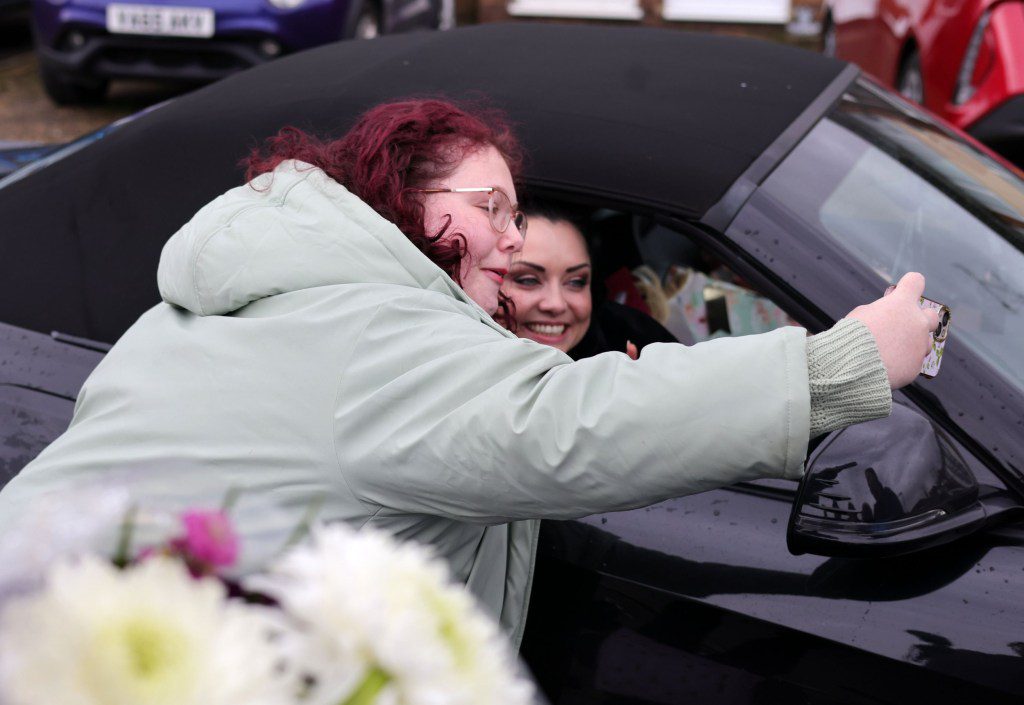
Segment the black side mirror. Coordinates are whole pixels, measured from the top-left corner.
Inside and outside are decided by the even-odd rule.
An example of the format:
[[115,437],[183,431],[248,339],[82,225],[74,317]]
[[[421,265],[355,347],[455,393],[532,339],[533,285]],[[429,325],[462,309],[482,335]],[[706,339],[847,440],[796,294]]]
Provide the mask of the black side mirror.
[[899,555],[942,544],[973,532],[1020,506],[1004,490],[979,484],[952,442],[926,418],[906,406],[894,404],[891,417],[848,427],[827,437],[810,457],[791,513],[787,536],[789,551],[796,555],[811,553],[828,556],[875,557]]

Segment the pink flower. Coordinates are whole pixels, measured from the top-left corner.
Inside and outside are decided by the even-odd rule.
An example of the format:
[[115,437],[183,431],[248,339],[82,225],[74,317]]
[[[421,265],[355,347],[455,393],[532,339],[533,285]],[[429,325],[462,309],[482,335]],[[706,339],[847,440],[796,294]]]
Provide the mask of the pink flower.
[[185,530],[185,536],[174,539],[171,543],[171,547],[182,555],[188,561],[197,563],[201,566],[208,568],[228,567],[234,564],[238,556],[239,541],[227,514],[221,510],[212,511],[190,510],[181,515]]

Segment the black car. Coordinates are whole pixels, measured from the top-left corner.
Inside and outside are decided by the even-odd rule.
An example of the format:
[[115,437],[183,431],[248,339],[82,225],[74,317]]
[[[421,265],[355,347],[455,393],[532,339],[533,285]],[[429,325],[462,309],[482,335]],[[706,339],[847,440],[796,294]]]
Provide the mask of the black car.
[[[815,333],[879,294],[904,271],[921,271],[929,279],[926,294],[954,311],[941,372],[898,393],[892,418],[855,426],[813,445],[804,481],[755,481],[628,512],[545,524],[523,654],[554,703],[1020,703],[1024,694],[1024,181],[959,133],[862,76],[855,67],[803,51],[747,40],[648,29],[515,24],[332,45],[260,67],[178,99],[87,146],[0,185],[0,362],[1,469],[12,476],[67,424],[78,386],[104,351],[158,297],[154,273],[162,243],[204,203],[243,179],[237,162],[253,145],[286,124],[338,135],[366,108],[385,99],[428,94],[475,100],[485,95],[515,121],[528,151],[525,189],[590,211],[596,268],[606,274],[646,265],[659,282],[685,272],[705,301],[704,317],[676,308],[693,340],[796,322]],[[702,399],[680,399],[699,415]]]

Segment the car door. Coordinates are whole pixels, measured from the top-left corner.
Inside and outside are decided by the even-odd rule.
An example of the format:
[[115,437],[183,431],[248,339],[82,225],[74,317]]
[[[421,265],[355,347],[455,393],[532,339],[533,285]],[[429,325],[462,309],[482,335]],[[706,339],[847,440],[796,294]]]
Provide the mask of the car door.
[[[878,703],[915,702],[1018,702],[1024,695],[1024,614],[1016,597],[1024,587],[1024,527],[1017,521],[901,558],[846,558],[790,554],[786,547],[787,523],[798,485],[775,480],[747,483],[628,512],[588,517],[577,522],[545,523],[524,653],[554,702]],[[933,174],[868,128],[885,119],[908,121],[903,129],[923,129],[921,116],[902,103],[886,103],[869,84],[862,84],[792,152],[724,229],[663,219],[681,239],[706,251],[756,293],[813,331],[821,329],[856,305],[876,298],[895,275],[914,267],[929,276],[928,294],[951,305],[962,334],[950,343],[941,375],[895,396],[895,400],[925,419],[932,433],[941,435],[976,480],[1021,500],[1019,479],[1024,365],[1013,322],[1023,312],[1013,295],[1024,291],[1012,274],[1024,270],[1012,232],[993,228],[977,198],[1007,219],[1020,183],[1001,173],[975,169],[970,195],[952,177]],[[958,148],[957,136],[925,130],[914,138],[947,157]]]
[[[922,696],[936,702],[965,701],[1012,702],[1013,677],[1022,625],[1013,594],[1024,585],[1024,533],[1013,527],[907,559],[870,561],[790,554],[786,547],[786,528],[798,483],[785,480],[764,480],[673,500],[647,508],[543,525],[524,655],[553,702],[707,702],[726,703],[797,702],[863,703],[908,702]],[[956,450],[988,484],[1000,482],[959,443]],[[717,282],[726,275],[717,262]],[[990,671],[990,682],[974,681]],[[908,398],[899,394],[898,401],[913,406]]]

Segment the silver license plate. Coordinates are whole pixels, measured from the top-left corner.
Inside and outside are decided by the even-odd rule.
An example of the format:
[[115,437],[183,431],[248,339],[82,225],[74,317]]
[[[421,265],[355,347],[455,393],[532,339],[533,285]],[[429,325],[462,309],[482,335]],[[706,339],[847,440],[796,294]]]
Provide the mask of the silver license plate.
[[184,7],[111,3],[106,7],[106,26],[110,33],[162,36],[195,37],[206,38],[214,36],[215,17],[213,8]]

